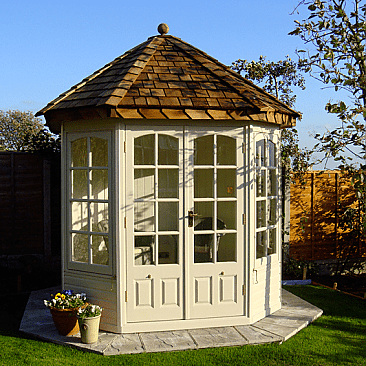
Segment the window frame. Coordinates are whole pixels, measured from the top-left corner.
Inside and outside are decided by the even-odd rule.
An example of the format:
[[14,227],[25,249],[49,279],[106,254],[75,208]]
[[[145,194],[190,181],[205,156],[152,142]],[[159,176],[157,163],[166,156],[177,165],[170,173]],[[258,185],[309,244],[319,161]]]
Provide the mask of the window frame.
[[[263,128],[253,131],[254,135],[253,144],[253,159],[254,203],[254,207],[255,219],[253,224],[254,228],[254,261],[260,261],[267,260],[271,258],[279,257],[280,251],[280,225],[281,187],[280,165],[281,167],[280,156],[279,137],[275,130],[267,128]],[[265,155],[263,164],[258,165],[257,143],[264,140],[264,145]],[[265,202],[264,223],[262,226],[258,226],[258,202]],[[265,242],[265,251],[264,255],[258,257],[258,237],[259,233],[263,233]],[[274,194],[269,195],[269,180],[271,171],[275,173],[275,179],[276,185]],[[269,153],[269,144],[273,142],[275,149],[275,160],[274,165],[269,165],[270,160]],[[270,234],[271,230],[276,230],[274,252],[270,254]],[[276,216],[274,222],[269,223],[271,203],[272,200],[276,200],[275,210],[274,211]],[[258,195],[258,173],[262,174],[264,193],[263,195]]]
[[[66,134],[67,145],[65,171],[66,184],[64,189],[65,195],[66,212],[65,229],[65,252],[67,267],[66,269],[108,275],[112,275],[114,266],[113,261],[114,261],[113,252],[114,254],[113,223],[112,217],[113,207],[112,203],[114,199],[114,185],[112,179],[112,153],[113,149],[112,142],[112,131],[94,131],[92,132],[69,132]],[[72,172],[76,170],[85,170],[89,173],[92,169],[97,170],[107,170],[108,182],[108,195],[107,199],[92,198],[90,194],[87,198],[77,199],[72,197]],[[72,167],[72,142],[82,138],[87,138],[87,145],[89,155],[90,153],[90,138],[99,138],[107,140],[108,144],[108,165],[93,167],[90,162],[90,157],[87,158],[87,167]],[[98,231],[92,231],[90,212],[88,208],[88,226],[87,230],[81,230],[73,229],[72,214],[72,202],[85,202],[88,206],[93,203],[104,203],[108,205],[108,232]],[[89,239],[92,235],[99,235],[102,233],[108,237],[108,264],[99,264],[91,262],[91,254],[92,238]],[[73,249],[72,238],[74,234],[79,232],[88,236],[88,262],[81,262],[73,260]],[[88,174],[88,178],[87,182],[88,186],[88,193],[92,189],[91,184],[90,175]]]

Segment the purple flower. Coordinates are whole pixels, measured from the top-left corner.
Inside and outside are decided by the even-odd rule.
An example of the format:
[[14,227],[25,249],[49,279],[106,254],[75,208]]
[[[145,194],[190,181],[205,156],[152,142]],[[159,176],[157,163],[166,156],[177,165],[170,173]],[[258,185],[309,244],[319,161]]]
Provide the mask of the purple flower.
[[65,290],[64,289],[63,294],[70,296],[72,295],[73,291],[71,290]]

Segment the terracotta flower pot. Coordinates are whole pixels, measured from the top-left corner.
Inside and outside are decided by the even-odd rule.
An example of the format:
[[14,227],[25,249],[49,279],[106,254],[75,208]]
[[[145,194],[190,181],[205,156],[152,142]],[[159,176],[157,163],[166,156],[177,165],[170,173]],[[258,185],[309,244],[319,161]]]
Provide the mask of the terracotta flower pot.
[[64,336],[68,336],[73,335],[79,332],[79,328],[77,319],[76,315],[78,308],[70,309],[65,309],[49,308],[52,315],[53,321],[59,334]]
[[98,341],[99,329],[100,319],[101,315],[97,315],[99,316],[84,318],[84,319],[77,317],[79,325],[81,337],[81,341],[88,344],[97,342]]

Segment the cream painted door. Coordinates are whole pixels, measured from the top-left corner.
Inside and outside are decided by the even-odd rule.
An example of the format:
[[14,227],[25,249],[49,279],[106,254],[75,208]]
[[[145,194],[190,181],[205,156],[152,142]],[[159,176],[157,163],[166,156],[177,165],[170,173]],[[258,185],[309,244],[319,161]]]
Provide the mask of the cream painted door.
[[243,315],[244,269],[243,209],[244,195],[243,133],[243,128],[227,130],[203,131],[191,130],[186,136],[186,151],[191,152],[186,160],[188,178],[186,187],[187,207],[189,222],[186,233],[188,254],[188,317],[197,318],[218,317]]
[[183,203],[183,172],[181,168],[183,163],[183,136],[182,129],[154,130],[139,127],[127,130],[126,168],[127,183],[126,187],[127,195],[127,213],[126,217],[127,249],[127,321],[149,321],[183,319]]
[[183,132],[183,128],[150,129],[138,126],[126,129],[126,173],[127,291],[127,322],[171,320],[243,315],[243,227],[242,223],[244,178],[242,149],[243,129],[235,129],[198,132],[194,129]]

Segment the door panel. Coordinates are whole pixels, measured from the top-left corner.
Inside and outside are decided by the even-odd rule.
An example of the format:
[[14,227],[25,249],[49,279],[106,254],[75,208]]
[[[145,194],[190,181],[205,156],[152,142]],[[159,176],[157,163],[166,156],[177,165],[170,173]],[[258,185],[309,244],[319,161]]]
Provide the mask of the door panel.
[[183,199],[183,138],[182,129],[157,129],[151,130],[131,127],[127,132],[126,160],[129,164],[126,184],[127,198],[126,228],[127,236],[127,292],[128,296],[127,309],[128,321],[149,321],[183,319],[182,293],[183,289],[183,207],[181,203]]
[[243,189],[244,185],[243,160],[242,146],[243,142],[243,132],[242,128],[236,129],[208,131],[195,128],[186,132],[186,150],[193,153],[187,158],[186,203],[187,209],[194,218],[194,224],[187,228],[186,234],[188,245],[188,266],[187,290],[189,307],[188,312],[190,318],[222,317],[227,316],[243,315],[243,295],[241,290],[243,283],[244,266],[243,249],[244,244],[242,219],[244,196]]

